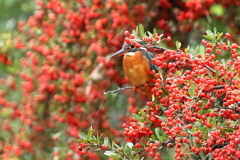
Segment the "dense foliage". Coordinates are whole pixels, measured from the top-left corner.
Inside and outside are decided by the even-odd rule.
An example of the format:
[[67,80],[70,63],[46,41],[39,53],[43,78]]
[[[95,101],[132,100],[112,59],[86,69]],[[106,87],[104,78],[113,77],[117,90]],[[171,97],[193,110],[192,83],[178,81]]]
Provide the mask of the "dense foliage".
[[[0,63],[6,69],[0,80],[0,120],[1,124],[0,141],[1,160],[13,159],[106,159],[106,155],[111,159],[181,159],[187,158],[196,159],[236,159],[240,158],[239,141],[240,136],[239,125],[240,100],[239,81],[240,68],[238,39],[239,29],[239,10],[240,2],[236,0],[187,0],[143,0],[139,1],[91,0],[36,0],[37,7],[35,13],[26,22],[18,21],[18,33],[13,41],[8,39],[0,49]],[[116,93],[103,94],[129,82],[122,72],[121,64],[114,59],[109,59],[108,55],[121,48],[123,42],[132,43],[136,46],[136,38],[142,39],[149,50],[155,54],[154,64],[159,67],[159,73],[150,72],[155,78],[153,82],[154,86],[152,91],[155,95],[156,101],[146,103],[145,97],[137,94],[132,90],[121,90]],[[144,25],[138,27],[139,32],[134,30],[140,23]],[[104,156],[98,149],[106,151]],[[145,33],[143,27],[150,32]],[[130,35],[126,30],[133,31]],[[219,29],[211,31],[215,27]],[[205,40],[201,39],[205,34]],[[159,49],[159,46],[166,49]]]

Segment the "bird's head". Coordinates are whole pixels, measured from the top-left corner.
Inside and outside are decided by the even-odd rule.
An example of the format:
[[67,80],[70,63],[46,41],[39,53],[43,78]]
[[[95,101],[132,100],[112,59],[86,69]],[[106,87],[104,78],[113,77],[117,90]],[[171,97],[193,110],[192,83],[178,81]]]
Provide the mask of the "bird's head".
[[120,50],[111,55],[110,54],[110,58],[117,56],[126,55],[124,54],[131,56],[132,54],[133,56],[135,52],[138,51],[142,50],[146,50],[146,49],[142,40],[138,39],[133,42],[129,44],[128,44],[125,42]]

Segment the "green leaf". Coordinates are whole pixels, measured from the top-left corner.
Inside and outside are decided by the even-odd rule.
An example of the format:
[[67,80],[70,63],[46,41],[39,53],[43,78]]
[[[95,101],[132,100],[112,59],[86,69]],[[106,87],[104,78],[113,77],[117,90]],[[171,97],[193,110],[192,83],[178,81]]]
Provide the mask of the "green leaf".
[[209,70],[208,72],[208,76],[212,79],[214,79],[214,78],[210,72]]
[[217,32],[217,28],[215,27],[214,26],[213,30],[216,35]]
[[213,158],[212,159],[212,154],[210,154],[208,158],[208,160],[212,160]]
[[212,41],[215,41],[215,37],[211,35],[203,35],[203,37]]
[[151,32],[147,31],[148,35],[152,37],[153,35]]
[[155,128],[155,133],[159,141],[160,139],[161,141],[160,129],[159,128]]
[[109,145],[109,141],[108,137],[105,137],[104,140],[104,145],[107,146]]
[[164,122],[168,121],[167,120],[167,118],[165,114],[163,114],[160,116],[156,115],[155,117],[156,117],[163,121]]
[[236,76],[232,78],[235,79],[239,81],[240,81],[240,77]]
[[202,131],[205,137],[204,138],[208,139],[208,134],[209,132],[207,127],[205,126],[198,129],[201,131]]
[[226,63],[225,59],[222,59],[221,61],[224,67],[225,69],[226,67]]
[[206,34],[209,35],[213,35],[214,33],[210,30],[206,30]]
[[145,34],[143,25],[141,24],[140,23],[139,28],[140,34],[142,38],[145,38]]
[[87,138],[86,134],[85,134],[81,132],[78,136],[82,139],[85,140],[87,140]]
[[231,46],[231,44],[230,40],[227,40],[227,45],[230,46]]
[[119,144],[118,146],[113,140],[112,142],[112,148],[119,148]]
[[177,41],[176,42],[176,48],[179,49],[180,49],[181,45],[181,42]]
[[206,158],[202,150],[201,149],[200,154],[201,160],[206,160]]
[[210,13],[213,14],[217,15],[218,16],[223,16],[224,14],[224,10],[225,10],[222,5],[218,4],[214,4],[216,5],[212,5],[210,8]]
[[117,154],[111,151],[105,151],[104,154],[108,156],[115,155]]
[[215,74],[216,79],[218,79],[219,75],[219,70],[217,68]]
[[187,128],[184,129],[188,132],[187,133],[193,134],[195,132],[191,129]]
[[138,37],[138,33],[139,27],[137,25],[135,32],[136,32],[135,35],[137,37]]
[[87,139],[90,139],[94,131],[94,129],[92,129],[88,132],[87,137]]
[[222,38],[223,33],[218,33],[217,36],[218,34],[217,39],[217,40],[221,40]]
[[204,46],[200,46],[199,48],[199,52],[202,57],[204,57],[205,53],[205,49]]
[[153,35],[156,35],[157,31],[155,27],[153,30]]
[[202,109],[196,113],[200,114],[204,114],[211,113],[211,110],[207,109]]
[[[198,50],[200,50],[199,46],[197,46],[192,54],[193,55],[197,55],[198,54]],[[189,46],[188,47],[189,49]]]
[[161,89],[163,92],[164,93],[160,96],[164,97],[169,95],[168,89],[167,91],[165,88],[161,88]]
[[176,71],[176,75],[179,76],[183,74],[183,68],[182,70],[178,70]]
[[134,145],[132,144],[134,143],[129,142],[127,142],[126,144],[127,148],[128,146],[131,150]]
[[134,156],[134,160],[139,160],[139,154],[137,154]]
[[139,122],[141,122],[141,119],[139,115],[134,113],[132,115],[134,119],[138,121]]
[[141,109],[140,111],[141,117],[145,118],[146,117],[146,113]]
[[188,91],[188,92],[191,97],[195,97],[194,96],[196,89],[196,85],[197,84],[193,83],[192,82],[191,87]]
[[115,160],[121,160],[119,159],[121,158],[116,155],[110,155],[109,158],[113,158]]

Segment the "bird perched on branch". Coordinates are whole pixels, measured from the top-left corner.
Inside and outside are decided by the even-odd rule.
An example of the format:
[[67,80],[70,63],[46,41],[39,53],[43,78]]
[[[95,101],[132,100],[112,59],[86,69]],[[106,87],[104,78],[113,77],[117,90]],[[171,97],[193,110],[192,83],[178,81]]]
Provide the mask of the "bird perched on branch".
[[137,43],[129,43],[131,44],[124,43],[121,49],[115,53],[110,56],[110,58],[112,57],[119,56],[123,55],[124,56],[122,65],[126,76],[127,76],[129,80],[132,85],[136,86],[137,89],[143,92],[146,96],[148,100],[154,100],[154,96],[151,90],[153,87],[151,83],[151,81],[153,78],[153,76],[149,74],[151,70],[155,70],[156,74],[158,71],[157,66],[155,66],[152,62],[153,57],[154,59],[154,55],[150,52],[148,52],[144,45],[144,43],[140,40],[136,40]]

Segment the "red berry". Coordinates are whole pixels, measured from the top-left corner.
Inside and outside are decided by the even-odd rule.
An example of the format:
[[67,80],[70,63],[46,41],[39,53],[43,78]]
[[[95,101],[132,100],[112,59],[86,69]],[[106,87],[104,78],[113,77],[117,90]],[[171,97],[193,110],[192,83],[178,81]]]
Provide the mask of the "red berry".
[[126,30],[124,33],[124,36],[129,36],[130,32],[129,34],[129,31]]
[[171,41],[171,37],[169,35],[167,38],[167,41]]
[[221,55],[221,50],[219,49],[218,49],[214,52],[219,55],[220,53]]
[[227,33],[224,35],[228,38],[230,38],[232,36],[228,33]]

